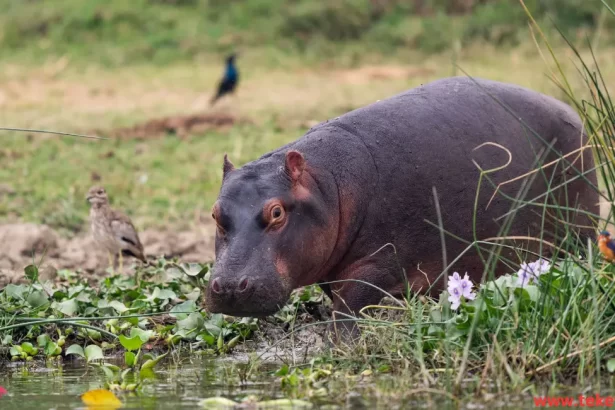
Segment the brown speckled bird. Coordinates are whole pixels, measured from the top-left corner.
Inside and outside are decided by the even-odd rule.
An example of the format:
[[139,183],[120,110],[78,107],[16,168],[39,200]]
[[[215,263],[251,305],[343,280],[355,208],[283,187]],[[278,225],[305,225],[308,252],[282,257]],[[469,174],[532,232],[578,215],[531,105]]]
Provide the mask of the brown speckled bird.
[[122,256],[132,256],[146,263],[143,248],[136,230],[129,217],[117,210],[112,209],[109,205],[108,197],[104,188],[100,186],[94,186],[89,189],[86,199],[91,204],[90,213],[90,219],[92,234],[94,239],[109,252],[110,264],[112,254],[114,259],[114,268],[117,266],[118,258],[120,263],[120,271],[122,268]]

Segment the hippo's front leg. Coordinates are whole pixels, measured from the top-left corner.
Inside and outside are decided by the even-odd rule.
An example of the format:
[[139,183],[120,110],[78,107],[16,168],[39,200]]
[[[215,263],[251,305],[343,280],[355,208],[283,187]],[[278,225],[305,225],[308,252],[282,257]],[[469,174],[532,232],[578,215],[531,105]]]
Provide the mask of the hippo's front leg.
[[378,258],[372,257],[357,261],[342,271],[336,278],[331,280],[331,291],[333,303],[332,321],[329,325],[328,332],[336,341],[341,340],[347,342],[354,342],[358,337],[360,332],[355,319],[363,307],[377,305],[386,294],[403,288],[404,276],[403,270],[389,258],[383,257]]

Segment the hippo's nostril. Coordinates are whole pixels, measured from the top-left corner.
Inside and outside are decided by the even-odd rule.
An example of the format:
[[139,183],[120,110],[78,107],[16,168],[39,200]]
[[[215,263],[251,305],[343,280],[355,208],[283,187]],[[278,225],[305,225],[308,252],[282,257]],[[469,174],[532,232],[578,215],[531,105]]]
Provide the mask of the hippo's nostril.
[[212,288],[213,292],[217,294],[221,293],[221,288],[219,282],[219,278],[215,278],[212,283]]
[[249,282],[248,278],[245,276],[240,280],[239,285],[239,292],[243,292],[248,288]]

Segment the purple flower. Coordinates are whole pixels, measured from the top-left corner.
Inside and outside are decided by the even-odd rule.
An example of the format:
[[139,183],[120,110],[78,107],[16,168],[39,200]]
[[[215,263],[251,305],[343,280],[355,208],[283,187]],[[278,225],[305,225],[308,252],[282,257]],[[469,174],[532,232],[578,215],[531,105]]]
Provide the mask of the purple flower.
[[453,275],[449,276],[448,289],[447,288],[449,295],[448,299],[451,304],[451,309],[457,310],[460,305],[462,297],[468,300],[475,300],[476,294],[472,292],[473,285],[468,276],[467,271],[462,279],[458,272],[454,272]]
[[460,284],[462,291],[462,296],[467,299],[469,300],[473,300],[476,296],[476,294],[472,292],[472,289],[473,285],[468,276],[467,271],[462,279],[461,278]]
[[451,309],[456,310],[457,310],[460,305],[461,301],[461,296],[462,296],[461,292],[458,287],[456,287],[449,290],[450,296],[449,294],[448,301],[451,302]]
[[520,265],[520,269],[517,273],[518,277],[518,285],[522,287],[529,283],[533,281],[537,281],[538,277],[544,273],[548,272],[551,268],[551,264],[547,261],[543,259],[540,259],[536,261],[529,264],[525,262]]
[[537,276],[547,272],[551,270],[551,264],[547,261],[543,259],[539,259],[539,260],[535,262],[535,268],[537,272]]
[[531,282],[534,277],[534,275],[533,270],[531,266],[524,262],[523,262],[520,267],[519,271],[517,272],[518,278],[518,285],[522,287]]

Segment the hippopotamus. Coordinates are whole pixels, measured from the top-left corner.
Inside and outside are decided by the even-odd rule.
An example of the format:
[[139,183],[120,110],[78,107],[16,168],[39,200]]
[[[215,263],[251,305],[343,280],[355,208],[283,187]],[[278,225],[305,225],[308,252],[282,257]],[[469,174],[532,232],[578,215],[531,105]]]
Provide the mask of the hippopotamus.
[[[298,139],[238,168],[224,154],[221,189],[211,212],[216,224],[215,260],[206,293],[207,309],[233,316],[261,317],[275,313],[286,303],[293,289],[318,283],[333,302],[334,320],[356,317],[363,307],[378,304],[386,293],[397,298],[411,292],[426,294],[442,291],[446,277],[456,270],[476,283],[489,271],[497,275],[514,272],[521,262],[517,249],[552,255],[549,245],[566,231],[581,240],[592,234],[592,217],[598,213],[597,179],[590,150],[581,148],[587,141],[580,118],[570,106],[554,98],[517,85],[478,78],[454,77],[433,81],[318,124]],[[356,323],[347,320],[342,328],[355,335]]]

